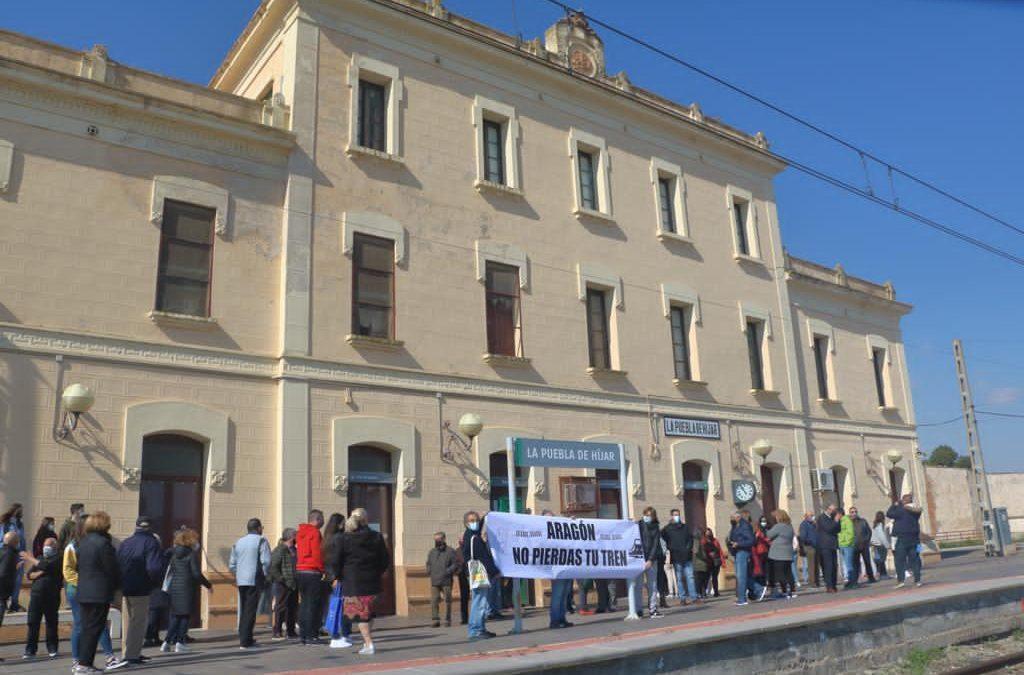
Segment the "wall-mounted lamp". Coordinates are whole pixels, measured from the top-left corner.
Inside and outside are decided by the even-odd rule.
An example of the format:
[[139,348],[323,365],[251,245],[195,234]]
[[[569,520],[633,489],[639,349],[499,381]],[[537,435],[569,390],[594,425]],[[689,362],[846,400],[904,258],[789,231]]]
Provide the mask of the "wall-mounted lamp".
[[898,463],[902,461],[903,457],[903,452],[897,449],[890,449],[885,452],[886,457],[891,463],[894,468]]
[[755,441],[751,449],[756,454],[762,458],[762,464],[764,464],[768,455],[772,452],[773,447],[770,441],[762,438]]
[[61,423],[56,432],[57,438],[63,440],[76,429],[80,415],[89,411],[94,403],[95,398],[92,390],[81,384],[75,383],[65,389],[61,397],[63,412]]
[[447,440],[442,449],[442,459],[449,461],[454,457],[453,445],[457,445],[462,451],[470,451],[473,439],[480,434],[484,426],[481,417],[474,413],[465,413],[460,418],[458,424],[459,433],[452,429],[450,421],[444,421],[443,427]]

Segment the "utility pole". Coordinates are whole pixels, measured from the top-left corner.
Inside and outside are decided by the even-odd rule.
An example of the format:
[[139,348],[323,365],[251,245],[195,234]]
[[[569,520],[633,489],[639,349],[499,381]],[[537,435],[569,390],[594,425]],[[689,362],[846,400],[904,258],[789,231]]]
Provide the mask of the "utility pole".
[[981,516],[985,541],[985,551],[987,556],[1004,556],[1004,546],[994,516],[989,488],[976,421],[975,410],[969,382],[962,344],[958,338],[953,343],[954,358],[961,397],[963,416],[966,426],[968,451],[971,462],[971,483],[973,490],[973,501]]

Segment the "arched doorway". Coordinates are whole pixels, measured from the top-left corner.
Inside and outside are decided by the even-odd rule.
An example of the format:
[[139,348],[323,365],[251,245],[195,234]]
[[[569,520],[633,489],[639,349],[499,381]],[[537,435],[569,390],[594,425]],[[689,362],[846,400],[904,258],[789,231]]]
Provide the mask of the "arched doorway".
[[[139,494],[139,513],[152,519],[152,529],[160,538],[161,546],[166,549],[172,545],[175,532],[183,527],[195,530],[203,542],[203,478],[205,443],[192,438],[176,434],[155,434],[144,437],[142,451],[142,475]],[[193,627],[199,626],[201,621],[200,594],[197,585],[190,622]]]
[[[348,450],[348,473],[349,477],[347,513],[359,507],[366,510],[370,528],[383,534],[393,558],[395,542],[394,521],[394,488],[395,478],[392,466],[392,452],[371,445],[351,445]],[[375,612],[379,615],[391,615],[395,613],[395,586],[393,566],[386,571],[382,581],[382,592],[377,601]]]
[[691,531],[698,532],[707,526],[707,500],[708,484],[704,464],[696,461],[687,461],[682,464],[683,484],[683,499],[684,520]]
[[769,522],[773,524],[772,512],[779,508],[779,501],[782,467],[775,464],[764,464],[760,467],[761,489],[761,498],[763,515],[768,518]]

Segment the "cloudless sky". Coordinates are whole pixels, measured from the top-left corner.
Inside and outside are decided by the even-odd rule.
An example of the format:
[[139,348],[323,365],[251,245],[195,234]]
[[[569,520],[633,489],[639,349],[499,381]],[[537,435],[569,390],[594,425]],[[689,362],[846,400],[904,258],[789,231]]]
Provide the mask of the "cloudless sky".
[[[589,14],[645,39],[754,92],[1024,228],[1021,208],[1024,104],[1020,75],[1024,60],[1024,3],[1007,0],[868,0],[824,2],[820,0],[632,0],[576,0]],[[954,418],[961,413],[950,348],[954,336],[964,340],[977,408],[1024,415],[1024,319],[1020,311],[1024,269],[958,242],[896,214],[789,170],[775,181],[784,244],[792,253],[830,266],[841,261],[849,274],[895,283],[898,298],[916,307],[903,323],[918,423],[927,424]],[[104,43],[115,61],[205,84],[257,5],[259,0],[181,0],[158,2],[40,0],[4,3],[0,27],[81,49]],[[603,31],[609,72],[626,71],[633,82],[685,103],[698,101],[706,113],[749,131],[763,130],[777,151],[890,196],[885,170],[874,166],[867,177],[858,157],[684,69]],[[537,37],[562,14],[545,0],[446,0],[448,9],[526,38]],[[1024,237],[899,180],[895,188],[902,204],[1024,257]],[[1019,438],[1024,434],[1024,419],[978,417],[989,470],[1024,470]],[[964,425],[959,421],[942,426],[920,427],[922,450],[944,442],[964,451]]]

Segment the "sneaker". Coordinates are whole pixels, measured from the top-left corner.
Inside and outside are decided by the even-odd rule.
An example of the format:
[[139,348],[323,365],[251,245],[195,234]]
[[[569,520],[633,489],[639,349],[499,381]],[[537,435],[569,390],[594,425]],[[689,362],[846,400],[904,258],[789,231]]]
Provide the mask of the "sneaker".
[[165,653],[170,653],[172,650],[172,645],[165,641],[161,644],[160,648],[160,652]]
[[343,649],[352,647],[354,645],[347,639],[343,637],[339,638],[330,640],[330,648],[335,649]]
[[797,598],[799,596],[795,593],[790,593],[787,597],[787,599],[792,600]]
[[91,675],[103,672],[95,668],[81,664],[76,664],[71,671],[77,675]]
[[286,639],[283,635],[279,634],[273,634],[271,638],[272,641],[282,641]]
[[919,581],[915,582],[915,584],[916,587],[920,587],[924,584],[923,583],[922,581]]
[[58,651],[48,652],[48,657],[52,659],[53,658],[57,658],[58,656]]
[[906,587],[905,586],[905,582],[901,582],[903,581],[899,582],[894,587],[898,589]]
[[649,618],[652,619],[659,618],[663,618],[663,614],[659,611],[656,609],[652,611],[651,610]]
[[360,649],[358,652],[359,655],[375,655],[375,647],[371,644],[372,645],[367,645]]
[[125,667],[129,665],[126,661],[120,660],[115,657],[112,657],[112,660],[108,660],[107,664],[104,670],[105,672],[117,670]]
[[22,660],[27,660],[35,658],[35,654],[25,653],[21,656]]
[[743,601],[737,601],[735,602],[735,606],[742,607],[740,606],[745,606],[749,605],[749,602],[745,600],[741,600]]
[[190,648],[187,647],[186,644],[180,642],[175,644],[174,649],[174,653],[186,653],[190,651]]

